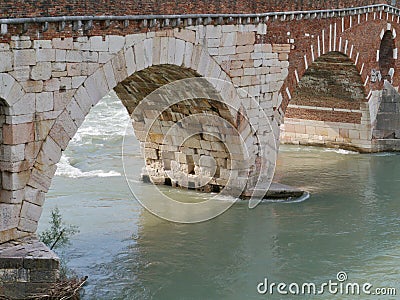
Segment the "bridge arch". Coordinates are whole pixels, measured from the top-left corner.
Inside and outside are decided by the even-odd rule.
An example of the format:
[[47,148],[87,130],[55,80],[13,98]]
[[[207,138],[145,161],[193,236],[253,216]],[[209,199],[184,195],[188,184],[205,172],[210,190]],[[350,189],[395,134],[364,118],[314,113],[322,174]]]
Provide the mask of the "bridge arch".
[[283,142],[310,145],[320,145],[356,149],[363,139],[366,143],[370,137],[370,128],[365,125],[365,120],[369,120],[369,108],[366,102],[366,88],[353,60],[343,52],[332,51],[318,57],[312,62],[299,80],[298,84],[292,95],[286,110],[285,119],[281,137]]
[[[260,171],[260,163],[258,155],[258,145],[246,122],[241,122],[246,114],[246,109],[242,108],[240,113],[221,103],[238,105],[241,101],[227,74],[201,45],[195,45],[193,41],[187,41],[174,37],[153,37],[134,40],[131,46],[121,49],[95,71],[78,87],[52,125],[38,152],[26,189],[26,194],[22,206],[18,230],[25,233],[33,233],[36,229],[44,199],[56,170],[56,166],[66,148],[92,107],[98,103],[112,88],[116,91],[129,113],[133,112],[137,104],[158,87],[179,80],[203,76],[203,82],[221,102],[209,101],[202,97],[196,101],[186,101],[180,109],[203,111],[216,115],[226,120],[241,132],[246,132],[244,143],[251,147],[250,170],[241,168],[238,157],[229,162],[227,150],[222,144],[217,142],[215,136],[205,134],[194,137],[195,141],[188,139],[185,143],[200,143],[196,146],[183,145],[178,156],[184,158],[180,166],[186,168],[185,177],[199,173],[202,165],[213,168],[208,163],[210,151],[216,154],[214,175],[206,174],[210,177],[209,186],[199,185],[200,189],[212,190],[219,186],[223,187],[226,180],[226,172],[229,168],[238,170],[237,179],[243,181],[249,178],[255,178]],[[150,172],[154,172],[151,177],[154,183],[164,183],[197,188],[199,184],[188,182],[169,182],[162,172],[173,169],[171,163],[172,157],[161,157],[157,148],[144,146],[146,161],[150,167]],[[177,115],[177,106],[172,106],[162,117],[162,121],[168,122],[172,115]],[[205,150],[203,163],[193,158],[200,149]],[[139,121],[135,131],[140,142],[148,142],[140,138]],[[156,139],[148,143],[159,147],[161,142]],[[211,149],[206,149],[206,145],[211,143]],[[220,126],[214,123],[209,126]],[[195,151],[188,154],[184,151]]]
[[395,44],[395,32],[392,32],[392,30],[385,30],[387,31],[382,31],[381,36],[382,36],[380,45],[379,50],[379,58],[378,56],[379,64],[380,74],[384,80],[392,81],[395,71],[395,60],[397,57],[397,50]]

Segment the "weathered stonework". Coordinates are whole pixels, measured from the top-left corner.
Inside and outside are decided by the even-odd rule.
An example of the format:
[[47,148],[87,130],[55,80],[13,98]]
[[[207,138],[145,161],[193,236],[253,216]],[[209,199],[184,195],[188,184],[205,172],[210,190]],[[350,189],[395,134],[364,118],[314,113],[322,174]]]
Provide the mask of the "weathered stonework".
[[38,241],[36,237],[28,237],[23,239],[5,243],[0,245],[0,298],[5,297],[5,299],[26,299],[35,295],[46,295],[48,286],[56,282],[59,278],[59,258],[42,243]]
[[331,52],[315,60],[311,65],[299,83],[285,114],[285,124],[281,126],[281,142],[286,143],[308,145],[316,145],[332,147],[339,147],[368,152],[372,150],[371,139],[371,125],[369,111],[370,107],[366,102],[365,89],[358,71],[351,60],[346,56],[338,52]]
[[[114,87],[130,113],[140,101],[154,90],[151,83],[158,86],[186,78],[197,77],[213,78],[228,82],[242,89],[240,99],[243,110],[242,114],[251,120],[254,132],[262,130],[269,133],[268,120],[257,120],[261,108],[273,120],[272,100],[277,94],[287,73],[288,61],[282,59],[282,55],[290,52],[290,45],[255,44],[257,32],[264,31],[264,24],[257,25],[221,26],[208,25],[122,36],[99,36],[45,40],[34,40],[26,36],[14,36],[10,44],[2,44],[2,56],[10,59],[9,71],[1,74],[1,96],[4,100],[2,130],[3,137],[2,202],[4,216],[0,228],[0,241],[6,241],[35,232],[40,215],[44,195],[48,190],[62,152],[81,124],[92,107]],[[186,141],[184,148],[171,150],[163,159],[159,156],[162,144],[160,140],[172,123],[164,116],[160,128],[151,128],[153,139],[149,141],[141,140],[140,122],[133,123],[136,133],[143,144],[153,182],[164,183],[168,178],[166,171],[175,171],[175,176],[181,180],[170,184],[206,190],[224,188],[228,174],[240,159],[238,154],[234,160],[228,158],[222,143],[207,135],[194,137]],[[235,125],[237,115],[231,113],[229,109],[206,100],[202,102],[192,102],[187,104],[189,114],[195,110],[215,114]],[[232,92],[217,83],[210,81],[213,96],[228,104],[234,100]],[[238,180],[245,181],[248,176],[256,176],[259,169],[257,159],[257,147],[251,146],[254,156],[250,165],[254,165],[252,173],[239,175]],[[212,166],[206,159],[216,154],[217,172],[211,175]],[[172,107],[171,112],[185,117],[182,107]],[[150,89],[132,86],[138,81],[149,83]],[[211,176],[209,187],[201,187],[205,175]],[[256,145],[251,135],[247,135],[249,145]],[[214,124],[204,124],[204,128],[218,126]],[[278,124],[274,123],[274,132],[278,132]],[[130,89],[140,90],[135,95]],[[225,134],[221,139],[226,142]]]
[[[2,144],[0,149],[1,201],[0,243],[35,232],[45,194],[48,190],[61,155],[93,106],[112,89],[116,90],[130,113],[155,89],[142,83],[170,84],[178,80],[196,77],[205,78],[206,93],[196,101],[172,107],[150,131],[152,140],[146,140],[143,131],[149,123],[136,118],[134,126],[138,139],[142,141],[150,172],[158,183],[166,183],[168,171],[180,180],[174,184],[197,188],[201,186],[202,177],[211,177],[209,189],[224,186],[228,171],[243,169],[236,165],[240,158],[226,158],[226,149],[211,135],[198,135],[186,141],[182,148],[163,151],[166,147],[162,138],[173,125],[193,111],[202,111],[226,120],[245,137],[243,142],[250,150],[249,169],[247,174],[238,175],[236,184],[241,185],[243,178],[247,177],[245,193],[251,192],[255,178],[262,173],[260,165],[273,156],[261,155],[259,150],[272,130],[279,140],[279,126],[284,122],[287,130],[292,125],[292,139],[319,140],[326,144],[332,143],[373,150],[372,133],[380,103],[379,94],[384,87],[378,76],[380,44],[386,32],[390,31],[394,44],[393,55],[385,66],[393,66],[395,72],[389,76],[393,86],[399,86],[396,32],[400,32],[399,18],[395,8],[381,5],[365,8],[351,8],[345,11],[275,13],[245,17],[239,16],[167,17],[112,21],[88,19],[52,22],[36,20],[29,24],[2,24],[0,50],[0,93],[1,103],[0,120]],[[365,100],[359,102],[357,107],[339,107],[331,113],[317,114],[304,103],[297,107],[289,105],[304,74],[320,56],[332,52],[340,53],[349,60],[358,74],[364,91]],[[207,98],[209,93],[227,105],[218,106]],[[205,124],[206,128],[218,132],[222,130],[219,124]],[[225,142],[233,138],[230,134],[218,137]],[[229,107],[233,103],[240,111],[233,112]],[[284,121],[286,112],[293,117]],[[233,84],[234,88],[227,88],[224,83]],[[171,143],[183,142],[177,137]],[[308,113],[309,118],[304,119],[303,113]],[[255,141],[255,136],[264,141]]]
[[[263,184],[268,176],[263,168],[264,163],[274,164],[274,146],[269,138],[273,132],[278,143],[280,125],[286,129],[282,140],[286,142],[348,147],[370,152],[397,148],[397,123],[392,118],[398,116],[398,100],[395,92],[400,84],[397,34],[400,30],[400,11],[384,2],[368,0],[338,1],[329,4],[325,1],[222,1],[215,5],[209,1],[176,1],[167,5],[147,5],[134,1],[109,4],[105,1],[55,1],[18,2],[7,0],[0,2],[0,13],[14,19],[0,20],[0,244],[30,235],[36,231],[44,200],[62,153],[92,108],[112,89],[116,91],[130,113],[145,102],[145,110],[133,115],[133,126],[147,163],[145,173],[154,183],[167,184],[214,192],[226,186],[228,179],[233,177],[233,185],[243,188],[243,194],[251,194],[259,177]],[[320,57],[331,53],[340,54],[332,62],[332,70],[344,63],[353,66],[352,74],[347,73],[336,87],[352,89],[344,93],[330,92],[332,97],[322,104],[306,97],[296,104],[296,94],[302,94],[301,80]],[[24,264],[24,258],[21,265],[0,266],[1,275],[8,280],[0,288],[28,294],[29,279],[35,281],[34,270]],[[199,118],[194,129],[184,120],[195,113],[206,115],[207,119]],[[172,103],[159,117],[153,112],[171,103],[169,97],[178,99],[183,96],[189,98],[179,103]],[[164,88],[170,85],[174,88],[154,101],[155,87]],[[178,126],[193,133],[189,138],[182,134],[169,134]],[[60,19],[36,18],[26,22],[18,17],[64,16]],[[51,281],[57,277],[57,262],[49,269]],[[1,250],[1,255],[18,246],[7,242]],[[200,78],[195,85],[176,84],[194,78]],[[350,104],[336,99],[351,97],[356,89],[356,96]],[[382,78],[394,87],[387,95]],[[246,13],[254,15],[209,15],[213,13]],[[390,126],[382,126],[387,115],[391,117]],[[242,145],[247,147],[248,155],[243,160]],[[330,10],[332,5],[348,8],[344,10]],[[325,10],[306,12],[302,10],[321,8]],[[207,15],[184,15],[190,12]],[[377,3],[382,5],[357,7]],[[169,17],[164,14],[183,14]],[[80,16],[73,19],[69,15]]]

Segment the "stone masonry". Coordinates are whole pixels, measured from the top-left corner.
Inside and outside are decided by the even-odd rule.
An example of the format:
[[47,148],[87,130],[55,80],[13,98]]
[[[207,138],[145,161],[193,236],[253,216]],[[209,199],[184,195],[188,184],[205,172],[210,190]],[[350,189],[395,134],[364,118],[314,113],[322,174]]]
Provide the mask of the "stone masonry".
[[[18,240],[35,234],[44,201],[62,153],[92,108],[111,90],[115,90],[132,117],[135,134],[141,144],[146,163],[144,177],[157,184],[165,184],[207,191],[217,191],[229,185],[239,187],[245,197],[260,189],[264,194],[271,176],[266,167],[274,164],[280,129],[284,128],[289,142],[299,143],[309,140],[330,146],[353,147],[361,151],[381,151],[389,144],[392,149],[396,148],[398,132],[396,121],[384,126],[386,118],[398,115],[397,91],[400,83],[397,34],[400,30],[400,11],[395,7],[396,1],[263,1],[186,1],[143,3],[135,1],[21,1],[5,0],[0,3],[0,242],[0,292],[7,295],[9,290],[24,293],[47,277],[50,282],[57,279],[58,260],[50,254],[44,268],[24,259],[9,260],[16,248],[29,256],[24,245],[28,243],[40,249],[32,255],[40,257],[41,245],[35,241]],[[320,86],[324,81],[329,87],[321,98],[311,92],[313,85]],[[337,68],[348,70],[334,76],[325,74]],[[197,123],[187,123],[187,119],[195,115]],[[320,63],[330,59],[330,69]]]
[[[300,81],[311,65],[320,57],[331,52],[338,52],[348,58],[358,73],[365,99],[359,101],[361,115],[359,126],[353,134],[358,136],[359,146],[372,151],[371,133],[376,120],[383,83],[378,77],[380,44],[385,32],[390,31],[394,42],[391,83],[396,88],[399,84],[397,52],[398,47],[397,34],[400,29],[399,10],[386,4],[359,8],[353,7],[343,10],[303,12],[273,12],[250,15],[204,15],[150,16],[97,19],[91,16],[74,19],[1,20],[0,67],[1,128],[0,169],[1,173],[0,210],[0,243],[32,234],[36,231],[44,200],[61,155],[90,110],[111,90],[115,89],[130,113],[153,91],[151,84],[172,84],[176,81],[198,77],[204,78],[205,93],[198,100],[171,107],[150,130],[153,140],[140,139],[148,121],[133,115],[135,133],[142,144],[150,175],[158,183],[167,183],[171,173],[177,181],[169,183],[190,188],[201,188],[202,177],[208,177],[208,190],[224,188],[226,172],[238,171],[237,186],[244,186],[244,193],[251,193],[257,178],[265,175],[262,166],[271,161],[273,147],[267,137],[273,132],[279,139],[279,126],[285,122],[285,114]],[[207,134],[194,136],[178,149],[175,144],[169,151],[161,138],[183,118],[199,111],[224,119],[244,138],[242,142],[250,150],[247,171],[236,164],[240,159],[227,154],[227,137]],[[329,122],[344,123],[348,117],[346,111],[336,114]],[[210,133],[222,131],[218,124],[206,124]],[[149,82],[147,87],[137,86],[136,82]],[[218,105],[212,100],[222,100],[225,105]],[[362,138],[362,133],[368,133],[366,139]],[[231,105],[238,109],[232,112]],[[264,145],[267,150],[261,154]]]
[[[92,107],[113,88],[121,92],[121,82],[128,82],[136,76],[145,76],[139,71],[156,66],[166,69],[165,74],[174,68],[189,69],[197,76],[216,78],[230,82],[243,89],[245,95],[241,99],[247,118],[251,119],[255,131],[268,131],[267,120],[258,120],[259,110],[263,109],[273,118],[271,101],[277,101],[277,96],[287,73],[290,45],[276,44],[256,44],[256,36],[266,34],[266,24],[257,25],[200,26],[121,36],[114,35],[71,38],[54,38],[50,40],[35,40],[27,36],[14,36],[9,43],[1,44],[0,60],[5,62],[1,64],[0,85],[1,97],[4,101],[2,122],[3,144],[1,207],[0,241],[6,241],[35,232],[40,217],[45,194],[48,190],[62,152],[81,124]],[[227,104],[232,97],[228,90],[220,90],[219,86],[214,87]],[[255,97],[260,105],[255,105],[249,97]],[[150,148],[147,153],[152,157]],[[133,107],[127,107],[132,112]]]
[[15,299],[25,299],[34,295],[46,293],[48,286],[56,282],[59,278],[59,258],[42,243],[38,241],[35,237],[30,237],[10,242],[0,245],[0,298],[5,297]]

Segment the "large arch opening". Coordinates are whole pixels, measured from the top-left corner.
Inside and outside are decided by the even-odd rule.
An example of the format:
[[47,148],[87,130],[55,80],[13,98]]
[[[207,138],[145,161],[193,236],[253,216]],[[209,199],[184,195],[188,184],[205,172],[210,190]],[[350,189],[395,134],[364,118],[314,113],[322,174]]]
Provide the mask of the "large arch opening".
[[[157,65],[137,72],[120,83],[115,89],[116,93],[128,111],[133,117],[132,124],[137,138],[140,142],[145,159],[146,166],[143,170],[142,177],[144,181],[156,184],[180,187],[207,192],[218,192],[226,186],[231,177],[232,171],[236,171],[234,177],[248,177],[248,170],[239,166],[239,162],[243,162],[242,151],[239,138],[234,132],[238,127],[240,112],[231,112],[229,107],[225,104],[217,91],[205,80],[199,82],[200,86],[196,87],[190,86],[185,87],[185,79],[202,77],[193,70],[173,65]],[[183,98],[176,102],[166,103],[162,99],[165,95],[156,95],[160,101],[146,103],[145,108],[137,112],[135,110],[141,102],[159,88],[178,81],[182,81],[183,89],[177,93]],[[226,144],[233,141],[238,145],[228,147],[234,147],[235,152],[231,153]],[[201,98],[197,92],[202,89],[207,92],[201,93],[208,97]],[[193,121],[193,116],[198,119]]]
[[320,57],[314,61],[301,79],[295,91],[286,111],[281,140],[285,143],[312,145],[319,145],[331,147],[352,148],[362,148],[363,141],[367,141],[369,137],[368,127],[362,125],[362,121],[368,119],[368,111],[364,86],[359,73],[352,60],[346,55],[339,52],[331,52]]
[[391,81],[394,74],[395,68],[394,51],[395,47],[395,43],[393,37],[392,31],[388,30],[384,33],[381,42],[379,52],[379,66],[382,78],[386,80]]

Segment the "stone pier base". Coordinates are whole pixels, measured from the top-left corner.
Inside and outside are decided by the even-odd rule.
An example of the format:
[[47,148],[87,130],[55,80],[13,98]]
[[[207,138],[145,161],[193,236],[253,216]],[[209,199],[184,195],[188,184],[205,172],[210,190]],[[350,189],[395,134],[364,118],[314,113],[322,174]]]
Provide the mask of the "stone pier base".
[[59,279],[59,259],[56,254],[41,242],[34,236],[30,236],[19,240],[0,244],[0,299],[26,299],[38,295],[44,295],[51,285]]

